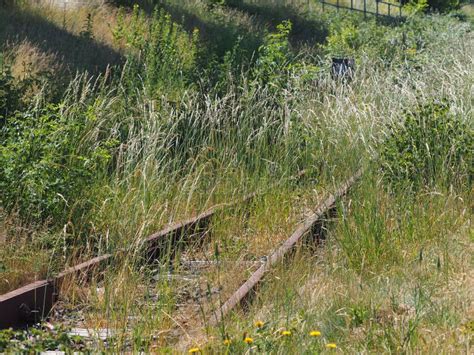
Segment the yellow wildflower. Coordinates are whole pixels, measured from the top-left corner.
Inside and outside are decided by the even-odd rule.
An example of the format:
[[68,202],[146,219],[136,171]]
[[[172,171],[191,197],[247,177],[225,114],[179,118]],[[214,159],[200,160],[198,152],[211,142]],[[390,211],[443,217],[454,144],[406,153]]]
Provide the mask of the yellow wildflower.
[[231,344],[231,340],[230,339],[226,339],[223,341],[224,345],[229,346]]
[[291,336],[291,331],[285,330],[280,333],[284,336]]
[[257,321],[256,320],[255,325],[257,328],[262,328],[264,326],[264,322],[262,321]]
[[191,354],[197,353],[200,352],[200,348],[196,347],[194,348],[189,349],[188,353]]
[[338,346],[334,343],[328,343],[327,345],[326,343],[326,348],[331,349],[336,349],[337,347]]
[[244,340],[244,342],[248,344],[252,344],[253,343],[253,339],[250,337],[245,337]]
[[308,334],[313,337],[317,337],[321,336],[321,332],[319,331],[312,331]]

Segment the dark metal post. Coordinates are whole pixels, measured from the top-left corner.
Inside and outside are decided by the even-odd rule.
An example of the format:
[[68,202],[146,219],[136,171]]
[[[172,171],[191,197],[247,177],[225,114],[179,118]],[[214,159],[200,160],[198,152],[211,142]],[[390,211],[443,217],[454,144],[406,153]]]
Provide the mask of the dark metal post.
[[368,16],[367,15],[367,0],[364,0],[364,17]]
[[378,17],[379,13],[379,0],[376,0],[376,14]]
[[391,16],[391,5],[389,2],[388,7],[388,16]]

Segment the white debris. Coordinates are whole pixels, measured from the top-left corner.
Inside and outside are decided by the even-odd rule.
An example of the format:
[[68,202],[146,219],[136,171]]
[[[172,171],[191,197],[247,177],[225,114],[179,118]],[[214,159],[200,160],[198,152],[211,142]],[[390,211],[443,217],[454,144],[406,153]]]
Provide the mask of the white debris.
[[103,329],[97,329],[77,328],[73,328],[68,334],[72,336],[78,336],[86,338],[94,338],[98,339],[105,340],[114,336],[115,332],[113,330],[105,328]]

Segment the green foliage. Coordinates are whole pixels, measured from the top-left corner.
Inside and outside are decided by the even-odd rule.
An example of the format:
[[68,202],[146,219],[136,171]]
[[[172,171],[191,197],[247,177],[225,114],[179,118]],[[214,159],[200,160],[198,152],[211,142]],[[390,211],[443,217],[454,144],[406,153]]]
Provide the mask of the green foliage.
[[430,185],[434,185],[440,181],[448,185],[461,182],[467,182],[472,183],[474,154],[474,134],[472,128],[464,121],[450,112],[449,104],[432,102],[418,108],[415,112],[406,114],[403,125],[393,124],[390,128],[390,135],[381,147],[380,159],[384,177],[393,184],[409,184],[415,187]]
[[[326,337],[318,336],[311,336],[309,331],[302,331],[302,321],[300,315],[286,319],[283,326],[278,322],[258,322],[253,329],[249,327],[243,334],[235,334],[233,337],[228,334],[221,334],[222,338],[220,346],[214,348],[210,347],[205,349],[204,353],[224,353],[241,354],[253,352],[253,353],[264,354],[274,353],[279,354],[286,354],[298,352],[319,354],[326,349],[326,345],[329,341]],[[291,299],[294,295],[288,292],[287,299]]]
[[91,13],[90,12],[87,16],[86,21],[84,25],[83,29],[80,33],[80,36],[86,39],[92,39],[94,38],[93,29],[93,21]]
[[197,52],[198,33],[197,29],[190,35],[179,25],[173,22],[170,15],[160,8],[156,7],[151,18],[135,4],[130,22],[126,22],[123,15],[119,16],[117,25],[113,32],[115,40],[123,43],[128,49],[126,72],[124,80],[130,87],[139,86],[140,79],[152,95],[165,95],[172,100],[176,100],[184,90],[188,87],[195,68]]
[[425,16],[410,16],[402,23],[396,25],[384,24],[375,19],[364,19],[358,16],[350,15],[330,20],[330,31],[325,44],[321,46],[323,53],[330,57],[351,57],[357,59],[370,58],[374,65],[381,65],[385,66],[392,65],[412,69],[421,69],[420,64],[425,63],[430,59],[425,55],[430,50],[440,49],[433,47],[438,40],[437,35],[440,31],[459,31],[459,37],[465,33],[465,28],[453,25],[446,16],[438,16],[436,22]]
[[242,4],[243,2],[243,0],[207,0],[209,4],[211,7],[220,6],[238,6]]
[[428,0],[412,0],[407,3],[404,7],[404,9],[407,13],[414,14],[422,12],[425,12],[429,7]]
[[406,9],[410,12],[418,12],[425,11],[429,9],[442,12],[447,12],[459,9],[460,5],[460,0],[411,0],[405,5]]
[[222,6],[226,5],[226,0],[207,0],[208,4],[209,4],[210,8],[213,8],[217,6]]
[[[16,110],[20,109],[21,96],[19,88],[14,79],[9,68],[7,67],[2,67],[2,64],[0,60],[0,126],[0,130],[5,122],[7,116],[11,114]],[[2,137],[0,133],[0,138]]]
[[428,3],[431,8],[442,12],[446,12],[454,10],[459,8],[460,4],[460,0],[428,0]]
[[349,16],[339,19],[333,20],[330,26],[330,32],[323,47],[324,52],[331,57],[347,57],[358,58],[367,56],[383,63],[390,63],[395,62],[401,57],[406,42],[411,41],[411,37],[402,34],[402,28],[387,26],[379,23],[375,19],[369,20],[363,20],[359,17],[355,16]]
[[38,328],[31,328],[28,330],[20,330],[16,331],[9,329],[0,331],[0,353],[37,353],[47,351],[65,351],[68,353],[75,351],[87,351],[87,345],[83,339],[77,336],[68,335],[68,330],[63,328],[56,328],[53,330]]
[[290,47],[288,37],[292,29],[292,25],[290,21],[285,21],[277,26],[277,31],[266,36],[264,44],[258,49],[258,57],[253,74],[260,84],[273,86],[275,89],[280,90],[286,86],[285,82],[288,72],[291,68],[291,64]]
[[7,211],[17,210],[23,218],[32,221],[42,221],[52,217],[55,223],[60,223],[65,216],[65,210],[73,202],[73,198],[83,193],[87,186],[93,182],[100,167],[104,166],[110,158],[109,150],[111,143],[106,141],[87,148],[80,152],[79,147],[84,134],[85,126],[91,118],[88,114],[76,114],[72,120],[70,116],[64,115],[59,105],[49,105],[43,108],[10,116],[2,130],[3,141],[0,147],[0,188],[2,192],[1,203]]
[[332,32],[327,38],[326,50],[334,56],[343,57],[353,55],[357,52],[358,49],[361,45],[361,37],[359,33],[361,31],[352,23],[349,22],[334,30]]

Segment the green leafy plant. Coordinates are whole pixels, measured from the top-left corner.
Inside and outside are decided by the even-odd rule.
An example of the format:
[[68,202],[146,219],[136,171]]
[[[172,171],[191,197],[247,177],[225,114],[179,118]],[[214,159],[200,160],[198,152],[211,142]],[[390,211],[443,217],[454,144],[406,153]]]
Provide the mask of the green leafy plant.
[[428,0],[428,2],[431,8],[442,12],[446,12],[458,9],[460,5],[460,1],[458,0]]
[[404,11],[410,14],[415,14],[419,13],[424,12],[429,8],[428,0],[414,0],[407,2],[404,6]]
[[0,148],[0,188],[2,192],[1,201],[3,206],[9,211],[17,210],[24,219],[38,221],[52,218],[59,223],[64,217],[64,211],[73,197],[83,193],[86,186],[91,184],[97,171],[102,166],[110,160],[109,142],[103,142],[80,151],[79,145],[89,118],[85,115],[78,114],[72,119],[61,112],[61,106],[52,104],[38,110],[9,116],[1,132],[4,139]]
[[190,35],[178,24],[171,20],[171,16],[162,9],[156,7],[151,18],[135,4],[130,21],[125,21],[124,15],[118,17],[118,23],[113,32],[115,40],[122,43],[128,48],[127,53],[128,66],[124,80],[130,87],[141,80],[152,95],[165,95],[172,101],[176,101],[182,92],[189,86],[191,77],[195,68],[197,52],[197,45],[199,34],[196,30]]
[[11,353],[35,353],[47,351],[64,351],[68,352],[77,351],[87,351],[88,346],[82,338],[69,334],[66,328],[59,327],[51,330],[46,328],[31,328],[28,330],[16,330],[9,329],[0,331],[0,352]]
[[416,186],[432,185],[440,180],[449,185],[458,182],[466,181],[472,184],[474,153],[474,134],[472,128],[464,121],[450,112],[449,103],[432,102],[419,107],[415,112],[407,113],[402,125],[394,124],[390,126],[390,136],[381,147],[380,161],[385,178],[394,184],[407,183]]
[[406,2],[405,8],[408,12],[413,13],[423,12],[431,9],[432,10],[443,12],[447,12],[455,10],[459,8],[460,4],[460,0],[411,0]]
[[290,47],[288,37],[292,29],[292,25],[290,21],[285,21],[277,26],[277,31],[273,33],[269,33],[265,39],[265,43],[260,47],[258,53],[259,55],[253,74],[259,83],[271,86],[278,90],[285,87],[285,80],[288,72],[291,68],[291,62]]
[[336,56],[344,56],[353,55],[361,45],[361,38],[359,34],[359,30],[353,23],[347,22],[337,29],[333,29],[332,33],[327,37],[326,49],[331,55]]
[[93,20],[92,15],[90,12],[87,16],[84,26],[81,32],[80,31],[80,36],[86,39],[92,39],[94,38],[93,27]]

